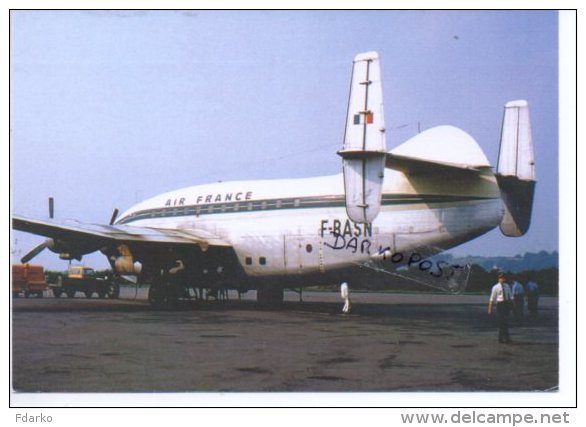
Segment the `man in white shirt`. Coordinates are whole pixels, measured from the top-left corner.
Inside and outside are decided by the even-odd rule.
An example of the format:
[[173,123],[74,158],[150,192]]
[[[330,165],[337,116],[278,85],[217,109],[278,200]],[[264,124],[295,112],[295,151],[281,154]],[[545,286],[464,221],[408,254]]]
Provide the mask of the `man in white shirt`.
[[511,342],[509,334],[508,320],[511,297],[511,291],[509,285],[505,281],[505,276],[501,273],[498,277],[498,282],[492,288],[491,294],[488,306],[488,315],[492,314],[493,310],[493,304],[496,304],[496,309],[498,318],[499,332],[499,343],[509,343]]
[[345,304],[343,308],[343,313],[349,313],[351,307],[349,295],[349,288],[347,283],[343,282],[341,285],[341,297],[345,300]]

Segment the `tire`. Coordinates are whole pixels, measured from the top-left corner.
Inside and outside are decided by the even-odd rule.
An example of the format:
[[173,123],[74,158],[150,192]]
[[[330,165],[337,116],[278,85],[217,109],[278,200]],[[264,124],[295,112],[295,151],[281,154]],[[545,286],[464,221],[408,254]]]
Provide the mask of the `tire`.
[[149,288],[148,298],[149,302],[154,308],[163,309],[170,309],[173,305],[173,300],[170,295],[170,291],[168,286],[160,284],[151,285]]
[[108,294],[108,297],[112,299],[118,299],[120,294],[120,286],[117,284],[115,284],[110,286]]

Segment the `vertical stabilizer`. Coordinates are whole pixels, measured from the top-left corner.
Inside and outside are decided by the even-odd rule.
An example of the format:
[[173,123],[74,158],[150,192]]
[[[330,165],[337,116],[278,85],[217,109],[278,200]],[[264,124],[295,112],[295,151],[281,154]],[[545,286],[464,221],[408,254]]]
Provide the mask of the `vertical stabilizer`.
[[353,62],[353,66],[343,147],[338,153],[343,159],[343,166],[347,214],[354,222],[369,223],[375,219],[380,210],[385,163],[386,147],[383,108],[380,63],[377,52],[368,52],[357,55]]
[[535,183],[535,165],[528,103],[524,100],[509,101],[505,106],[496,177],[500,188],[505,210],[500,226],[501,232],[505,235],[511,237],[523,236],[528,230],[530,223]]

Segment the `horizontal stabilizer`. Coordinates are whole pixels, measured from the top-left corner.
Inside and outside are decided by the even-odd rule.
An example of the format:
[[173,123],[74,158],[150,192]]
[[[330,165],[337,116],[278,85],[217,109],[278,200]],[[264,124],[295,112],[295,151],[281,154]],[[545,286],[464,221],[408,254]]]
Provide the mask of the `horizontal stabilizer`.
[[426,160],[419,158],[404,156],[391,153],[387,153],[385,167],[392,169],[411,175],[425,175],[429,174],[436,175],[464,175],[462,176],[477,175],[484,167],[475,167],[451,163]]

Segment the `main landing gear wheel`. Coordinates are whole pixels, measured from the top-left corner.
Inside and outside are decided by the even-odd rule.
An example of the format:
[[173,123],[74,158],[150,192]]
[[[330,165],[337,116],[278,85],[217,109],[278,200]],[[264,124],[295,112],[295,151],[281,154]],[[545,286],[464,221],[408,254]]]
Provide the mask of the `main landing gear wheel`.
[[177,296],[173,288],[169,283],[163,282],[160,282],[151,284],[148,295],[148,299],[151,305],[156,308],[172,308],[176,304],[177,300]]
[[116,284],[112,285],[111,284],[108,288],[107,295],[109,299],[115,299],[119,298],[120,292],[120,286]]

